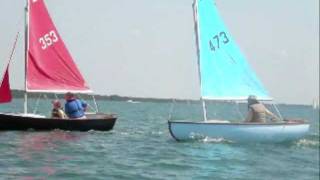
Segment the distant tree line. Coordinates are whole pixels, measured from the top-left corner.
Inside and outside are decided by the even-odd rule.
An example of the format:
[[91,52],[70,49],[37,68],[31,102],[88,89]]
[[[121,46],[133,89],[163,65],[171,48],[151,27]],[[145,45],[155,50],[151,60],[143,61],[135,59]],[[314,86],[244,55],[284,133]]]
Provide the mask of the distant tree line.
[[[127,101],[132,100],[132,101],[151,102],[170,102],[174,100],[170,99],[165,99],[151,98],[131,97],[115,95],[106,95],[88,94],[79,94],[79,96],[83,99],[87,100],[88,99],[92,99],[92,95],[94,95],[95,99],[98,100],[104,100],[123,101]],[[43,96],[47,96],[48,98],[53,99],[57,97],[61,100],[64,96],[64,94],[44,93],[28,93],[28,98],[37,98],[41,95]],[[22,90],[12,90],[12,96],[15,98],[24,98],[24,91]],[[188,100],[175,100],[178,101],[190,101]]]
[[[177,99],[159,98],[153,98],[135,97],[131,97],[115,95],[107,95],[87,94],[78,94],[81,98],[86,100],[90,100],[92,99],[92,95],[94,95],[95,99],[98,100],[102,100],[123,101],[129,101],[150,102],[171,102],[175,101],[175,102],[196,103],[200,103],[200,100]],[[46,96],[50,99],[54,99],[56,97],[60,98],[58,99],[63,99],[64,95],[64,94],[44,93],[28,93],[28,97],[31,98],[37,98],[41,95]],[[12,90],[12,96],[15,98],[24,98],[24,91],[22,90]],[[216,103],[234,103],[231,101],[222,101],[206,100],[206,102],[211,103],[209,102]],[[306,106],[311,106],[311,105],[291,104],[289,105]],[[286,105],[288,104],[282,103],[277,104],[280,105]],[[245,101],[241,103],[246,103],[246,101]]]

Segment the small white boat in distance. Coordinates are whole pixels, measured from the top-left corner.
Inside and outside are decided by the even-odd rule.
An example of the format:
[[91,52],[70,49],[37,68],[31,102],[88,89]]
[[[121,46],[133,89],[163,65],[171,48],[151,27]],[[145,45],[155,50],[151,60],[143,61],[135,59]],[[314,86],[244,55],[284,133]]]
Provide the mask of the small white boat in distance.
[[260,101],[272,101],[272,99],[256,75],[247,62],[245,56],[243,55],[228,31],[218,13],[214,0],[194,0],[193,8],[194,12],[194,20],[197,49],[199,79],[201,90],[201,97],[204,121],[200,122],[184,121],[168,121],[169,131],[173,138],[178,141],[203,138],[223,139],[227,141],[244,142],[276,142],[291,141],[299,139],[306,135],[309,129],[309,124],[301,120],[283,120],[276,106],[274,106],[280,118],[279,122],[262,123],[234,122],[215,120],[207,120],[206,100],[217,101],[232,101],[230,102],[246,101],[249,95],[253,95]]
[[232,123],[224,121],[219,122],[219,121],[214,122],[210,121],[204,122],[189,122],[173,121],[169,121],[169,130],[171,135],[175,140],[180,141],[202,139],[206,138],[223,139],[227,141],[236,142],[268,142],[275,143],[280,142],[297,140],[305,136],[309,129],[309,124],[304,123],[303,121],[295,120],[291,120],[280,123]]
[[134,103],[132,104],[141,103],[139,101],[127,100],[128,103]]

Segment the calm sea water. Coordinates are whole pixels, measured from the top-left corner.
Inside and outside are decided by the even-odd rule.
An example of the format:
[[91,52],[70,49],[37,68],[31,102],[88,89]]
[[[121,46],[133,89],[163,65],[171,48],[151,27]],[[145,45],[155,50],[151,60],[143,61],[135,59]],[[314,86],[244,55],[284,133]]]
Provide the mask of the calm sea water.
[[[311,122],[311,128],[307,137],[295,142],[276,144],[245,144],[221,142],[213,139],[200,141],[179,143],[173,140],[168,131],[167,121],[172,103],[162,103],[150,102],[134,103],[115,101],[100,101],[100,110],[106,112],[117,112],[119,118],[113,130],[109,132],[92,131],[88,132],[70,132],[57,130],[48,132],[39,132],[27,131],[23,132],[11,131],[0,131],[0,179],[133,179],[264,179],[307,179],[314,180],[319,179],[319,112],[307,106],[291,106],[283,105],[279,107],[285,117],[293,117],[307,119]],[[197,120],[201,115],[201,107],[199,103],[175,103],[172,113],[172,118]],[[225,103],[221,104],[209,103],[209,117],[225,118],[235,120],[240,116],[237,106]],[[0,112],[22,112],[22,100],[15,99],[13,103],[0,106]],[[46,101],[40,101],[36,112],[43,114],[50,114],[50,104]],[[244,105],[240,110],[245,111]],[[35,105],[35,101],[29,103]]]

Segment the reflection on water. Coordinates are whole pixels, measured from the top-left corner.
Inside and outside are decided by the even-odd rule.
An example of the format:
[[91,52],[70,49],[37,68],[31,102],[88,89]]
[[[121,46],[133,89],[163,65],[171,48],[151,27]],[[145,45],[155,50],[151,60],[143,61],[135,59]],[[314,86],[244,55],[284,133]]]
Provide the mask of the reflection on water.
[[41,153],[41,152],[53,150],[57,149],[65,143],[72,142],[74,142],[78,140],[83,136],[85,136],[85,134],[77,134],[70,132],[66,131],[54,130],[56,131],[46,132],[36,132],[32,133],[28,132],[21,135],[21,139],[20,146],[18,149],[18,151],[22,158],[26,160],[30,159],[31,160],[32,158],[32,154],[37,153]]
[[[34,163],[40,160],[46,162],[44,166],[39,166],[41,167],[34,168],[34,173],[39,173],[45,176],[49,176],[54,175],[58,170],[52,166],[50,166],[50,162],[55,162],[60,161],[64,162],[72,159],[72,157],[67,155],[57,156],[53,153],[59,151],[59,149],[63,148],[69,144],[76,142],[82,138],[87,135],[84,133],[77,133],[58,130],[49,132],[23,132],[20,137],[20,141],[17,148],[17,154],[25,163],[29,162]],[[34,179],[34,176],[24,176],[23,179]]]

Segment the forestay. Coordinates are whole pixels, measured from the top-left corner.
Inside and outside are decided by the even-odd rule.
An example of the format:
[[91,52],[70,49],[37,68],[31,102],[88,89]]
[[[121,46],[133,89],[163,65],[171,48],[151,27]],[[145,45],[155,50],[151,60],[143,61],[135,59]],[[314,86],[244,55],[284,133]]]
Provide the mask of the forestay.
[[52,21],[46,8],[43,0],[28,0],[29,11],[28,14],[28,27],[27,31],[28,37],[27,46],[26,91],[31,92],[65,92],[69,91],[78,92],[90,92],[90,90],[75,64],[62,39]]
[[269,100],[271,99],[267,92],[259,80],[254,72],[250,67],[240,50],[227,30],[218,13],[213,0],[197,0],[195,4],[195,18],[199,52],[199,59],[201,86],[201,94],[203,99],[226,100],[238,100],[245,99],[250,95],[256,95],[258,99]]

